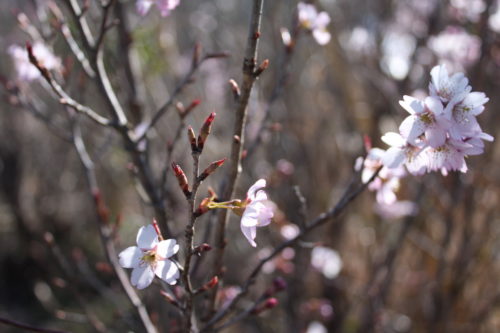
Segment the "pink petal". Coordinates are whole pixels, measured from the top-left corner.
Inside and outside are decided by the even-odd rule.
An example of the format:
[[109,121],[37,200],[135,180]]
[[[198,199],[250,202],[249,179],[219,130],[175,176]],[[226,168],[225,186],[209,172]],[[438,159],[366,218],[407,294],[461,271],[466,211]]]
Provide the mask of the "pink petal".
[[158,236],[152,224],[149,224],[149,225],[141,227],[138,232],[136,242],[137,240],[137,243],[138,247],[144,250],[148,250],[152,249],[157,245],[158,241]]

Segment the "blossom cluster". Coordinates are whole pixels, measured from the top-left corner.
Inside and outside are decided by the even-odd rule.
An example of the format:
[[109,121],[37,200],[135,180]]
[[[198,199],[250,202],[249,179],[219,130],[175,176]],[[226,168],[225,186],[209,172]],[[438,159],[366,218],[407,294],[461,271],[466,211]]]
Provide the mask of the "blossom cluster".
[[445,65],[434,67],[431,71],[431,81],[429,85],[429,96],[422,100],[408,96],[404,96],[400,104],[410,115],[399,125],[399,133],[391,132],[385,134],[381,139],[391,147],[386,150],[375,148],[371,149],[364,163],[363,181],[367,182],[378,168],[382,167],[378,176],[370,185],[370,189],[377,192],[377,202],[385,212],[401,212],[396,215],[407,215],[414,211],[414,207],[398,202],[395,193],[399,187],[400,179],[408,173],[415,175],[420,175],[430,172],[439,171],[445,176],[451,171],[467,172],[467,166],[465,158],[471,155],[478,155],[484,152],[484,141],[493,141],[493,137],[483,132],[476,118],[484,109],[484,104],[489,100],[483,92],[473,92],[468,80],[462,72],[449,75]]
[[136,5],[137,10],[139,14],[143,16],[147,14],[153,5],[155,4],[158,9],[163,17],[168,16],[172,10],[174,10],[179,4],[181,0],[137,0]]
[[318,44],[323,45],[327,44],[331,40],[331,35],[328,31],[326,27],[330,22],[330,17],[328,13],[324,11],[318,12],[315,6],[310,4],[299,2],[297,6],[298,12],[298,17],[299,25],[303,28],[311,32],[314,38]]

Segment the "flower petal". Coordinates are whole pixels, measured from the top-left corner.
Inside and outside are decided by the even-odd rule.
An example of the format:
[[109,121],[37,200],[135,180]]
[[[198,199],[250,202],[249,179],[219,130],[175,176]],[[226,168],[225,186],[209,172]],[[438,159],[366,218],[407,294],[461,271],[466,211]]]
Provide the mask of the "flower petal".
[[150,265],[146,265],[142,267],[136,267],[132,272],[131,281],[132,285],[136,287],[138,289],[143,289],[150,285],[153,280],[155,275]]
[[166,259],[174,255],[178,252],[179,248],[179,246],[176,241],[175,239],[170,239],[161,241],[157,244],[157,248],[156,251],[159,256]]
[[155,269],[155,273],[159,278],[172,285],[175,284],[180,275],[178,267],[171,261],[167,259],[168,260],[162,260],[158,261]]
[[256,227],[247,227],[242,224],[241,225],[241,230],[244,235],[247,239],[251,245],[251,246],[256,247],[257,245],[255,241],[254,240],[256,237]]
[[250,187],[247,193],[247,198],[252,199],[252,200],[255,198],[256,192],[260,190],[261,189],[266,187],[266,180],[264,179],[259,179],[257,182]]
[[136,241],[139,248],[146,250],[148,250],[152,249],[157,245],[158,241],[158,236],[154,227],[151,223],[149,225],[141,227],[138,232]]
[[137,246],[131,246],[120,252],[119,257],[119,265],[125,268],[131,268],[138,267],[143,253]]

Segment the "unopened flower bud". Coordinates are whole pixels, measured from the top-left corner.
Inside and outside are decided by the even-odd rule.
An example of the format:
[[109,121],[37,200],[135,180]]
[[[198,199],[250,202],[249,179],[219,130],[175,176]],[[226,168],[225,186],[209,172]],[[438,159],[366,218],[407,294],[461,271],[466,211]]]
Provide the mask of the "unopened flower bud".
[[201,255],[201,253],[210,251],[212,248],[208,243],[204,243],[198,246],[193,249],[193,254],[197,255]]
[[200,182],[204,180],[218,168],[223,165],[226,159],[226,158],[219,160],[211,163],[200,175],[198,179],[199,179]]
[[206,119],[201,128],[199,133],[197,145],[198,145],[198,149],[201,153],[204,147],[204,144],[208,136],[211,132],[211,127],[213,122],[215,118],[216,113],[212,112]]
[[190,105],[186,108],[185,109],[184,113],[183,113],[182,117],[186,117],[190,112],[200,104],[201,104],[201,100],[200,99],[196,99],[192,101]]
[[278,299],[277,299],[273,297],[269,298],[261,305],[254,308],[251,312],[252,314],[257,315],[269,309],[271,309],[277,306],[279,303]]
[[287,286],[287,282],[281,277],[276,277],[273,281],[273,285],[274,287],[277,292],[285,290]]
[[240,96],[241,93],[239,87],[237,83],[234,79],[230,79],[229,82],[229,83],[231,87],[232,92],[235,99],[236,100],[238,100]]
[[269,59],[265,59],[259,66],[255,71],[254,74],[255,77],[261,76],[260,75],[268,68],[269,64]]
[[214,276],[213,278],[197,290],[196,289],[195,294],[197,294],[211,289],[217,285],[219,281],[218,276]]
[[197,152],[198,150],[196,138],[196,136],[192,127],[190,126],[189,126],[187,131],[188,137],[191,147],[192,152]]
[[172,164],[172,168],[177,179],[180,187],[186,197],[189,197],[191,194],[188,183],[187,178],[184,172],[179,165],[174,162]]

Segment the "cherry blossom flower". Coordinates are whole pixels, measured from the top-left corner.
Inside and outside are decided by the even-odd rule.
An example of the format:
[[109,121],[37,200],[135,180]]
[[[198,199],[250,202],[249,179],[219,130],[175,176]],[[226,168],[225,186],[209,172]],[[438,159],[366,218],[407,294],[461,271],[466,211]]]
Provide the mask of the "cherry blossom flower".
[[436,36],[429,38],[428,45],[429,49],[439,58],[439,62],[444,62],[452,68],[456,70],[461,70],[475,63],[479,59],[481,52],[481,40],[478,36],[470,34],[462,28],[457,26],[450,26]]
[[451,76],[449,76],[447,69],[445,65],[442,65],[433,67],[430,73],[431,75],[431,81],[429,85],[430,96],[439,97],[443,103],[449,102],[453,100],[459,100],[472,90],[468,84],[468,80],[463,73],[456,73]]
[[179,277],[179,270],[175,263],[168,259],[178,252],[179,247],[174,239],[160,240],[154,225],[150,225],[141,227],[138,232],[136,240],[137,246],[128,247],[119,254],[119,262],[122,267],[127,268],[132,268],[131,282],[133,286],[139,289],[143,289],[150,285],[153,280],[155,275],[169,284],[173,285]]
[[156,5],[160,11],[162,17],[170,15],[170,12],[178,6],[181,0],[137,0],[136,4],[136,8],[139,14],[143,16],[147,14],[151,8],[153,4],[157,4]]
[[343,262],[338,252],[330,248],[321,246],[317,246],[312,250],[311,255],[311,265],[316,269],[322,273],[325,277],[329,279],[333,279],[338,276],[343,266]]
[[265,193],[263,189],[266,185],[266,180],[261,179],[251,186],[247,193],[247,197],[244,203],[243,202],[244,209],[241,220],[241,231],[253,247],[257,246],[255,240],[257,227],[263,227],[269,225],[274,215],[274,203],[268,200],[267,194]]
[[[12,56],[17,73],[19,79],[25,81],[31,81],[40,77],[41,75],[38,69],[29,61],[28,54],[25,47],[22,47],[18,45],[11,45],[8,50],[8,53]],[[33,48],[33,53],[36,57],[39,63],[49,70],[57,70],[62,67],[60,58],[56,57],[50,49],[43,43],[38,41],[33,43],[32,50]]]
[[381,158],[382,163],[388,168],[391,169],[399,168],[404,164],[410,173],[414,174],[423,174],[426,170],[427,159],[425,155],[421,154],[424,144],[421,140],[417,140],[414,145],[411,144],[398,133],[388,132],[382,138],[383,141],[391,147],[385,152]]
[[318,44],[323,45],[327,44],[331,40],[331,35],[325,27],[330,23],[330,17],[328,13],[324,11],[318,13],[318,12],[314,5],[298,2],[298,18],[300,26],[312,32],[313,36]]
[[445,108],[440,100],[436,97],[427,97],[423,102],[409,96],[404,96],[400,104],[410,115],[400,125],[399,130],[402,136],[411,144],[416,145],[419,137],[424,133],[427,144],[433,147],[438,147],[444,143],[446,139],[446,135],[447,131],[451,125],[451,111],[449,107]]

